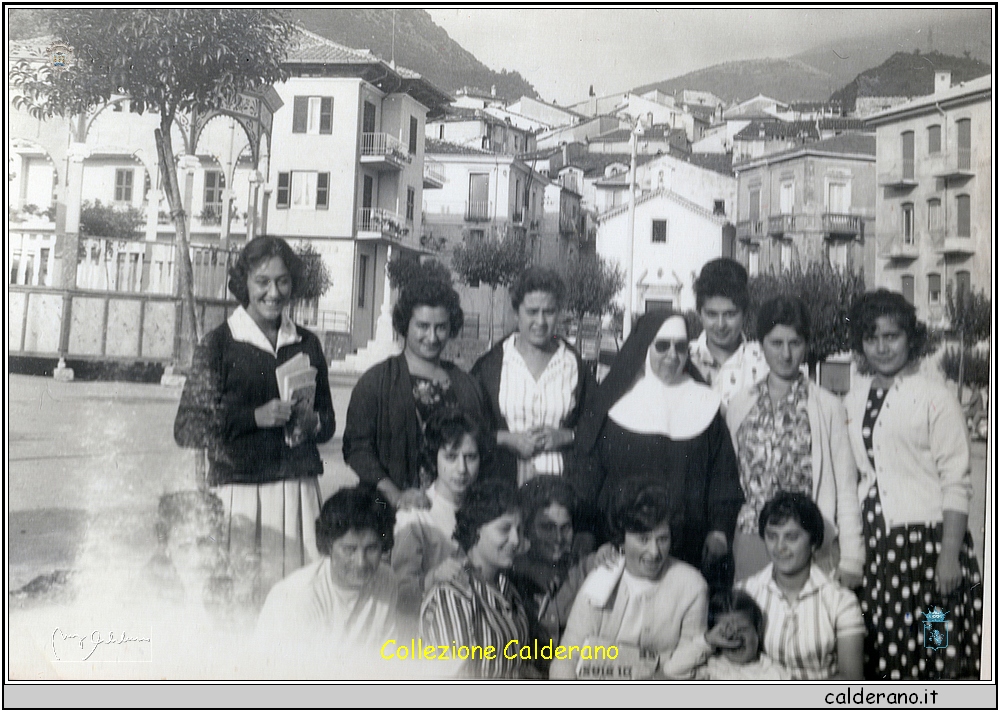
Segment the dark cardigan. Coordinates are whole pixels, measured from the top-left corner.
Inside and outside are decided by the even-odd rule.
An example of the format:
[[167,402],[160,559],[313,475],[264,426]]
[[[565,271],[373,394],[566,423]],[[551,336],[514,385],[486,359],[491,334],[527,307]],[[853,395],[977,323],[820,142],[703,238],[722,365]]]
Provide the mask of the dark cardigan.
[[[386,477],[401,490],[420,486],[420,433],[411,380],[405,356],[401,354],[374,365],[359,380],[352,391],[343,438],[343,453],[345,461],[358,475],[361,481],[375,485]],[[451,362],[442,361],[441,365],[448,373],[460,409],[485,427],[488,423],[486,399],[478,382]]]
[[[489,351],[477,360],[470,372],[482,385],[486,392],[491,420],[490,427],[494,433],[501,430],[509,430],[507,422],[501,413],[499,403],[499,391],[502,372],[503,354],[503,345],[509,336],[499,342]],[[563,423],[562,427],[574,429],[585,410],[593,407],[593,400],[597,391],[597,383],[592,373],[579,354],[570,344],[564,342],[567,348],[576,359],[579,376],[574,390],[575,406]],[[517,454],[506,448],[497,446],[491,466],[491,472],[517,482]],[[564,472],[569,473],[577,466],[572,444],[562,451],[564,459]]]
[[[275,356],[253,345],[235,340],[228,324],[224,323],[207,335],[196,349],[191,372],[186,381],[175,420],[174,435],[176,442],[183,447],[207,448],[210,463],[209,484],[214,486],[225,484],[257,484],[323,474],[323,466],[316,444],[328,441],[335,432],[335,419],[325,359],[318,338],[306,329],[296,326],[301,341],[282,346]],[[280,396],[274,369],[299,353],[305,353],[317,371],[314,409],[320,418],[320,429],[315,439],[291,448],[285,443],[283,427],[258,428],[254,415],[255,409]]]

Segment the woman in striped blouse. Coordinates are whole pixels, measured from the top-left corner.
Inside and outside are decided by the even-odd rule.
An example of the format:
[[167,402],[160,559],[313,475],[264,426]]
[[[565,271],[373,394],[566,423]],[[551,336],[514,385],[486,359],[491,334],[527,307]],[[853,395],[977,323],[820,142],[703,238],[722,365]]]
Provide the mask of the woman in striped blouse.
[[513,640],[513,650],[530,642],[528,615],[516,590],[508,577],[508,572],[520,547],[522,534],[521,514],[514,485],[508,481],[493,479],[475,483],[469,490],[457,513],[454,537],[464,553],[467,581],[460,577],[438,584],[426,594],[421,611],[420,635],[424,644],[453,647],[457,652],[448,663],[441,662],[434,672],[443,675],[453,674],[460,677],[517,679],[537,676],[534,668],[518,659],[508,659],[503,651]]

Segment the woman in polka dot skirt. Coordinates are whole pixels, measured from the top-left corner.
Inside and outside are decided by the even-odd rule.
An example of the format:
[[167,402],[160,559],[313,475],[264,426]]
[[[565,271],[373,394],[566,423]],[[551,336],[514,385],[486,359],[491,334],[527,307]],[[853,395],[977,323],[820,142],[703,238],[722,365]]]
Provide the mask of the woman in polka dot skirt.
[[[919,356],[926,342],[926,327],[916,319],[915,309],[899,294],[882,289],[860,296],[851,309],[852,348],[861,356],[862,369],[874,375],[855,378],[846,400],[850,441],[860,472],[859,492],[867,552],[860,600],[866,623],[865,678],[882,680],[979,678],[982,613],[982,584],[966,522],[972,493],[967,436],[959,402],[942,381],[919,373]],[[944,627],[927,617],[936,608],[947,613]],[[947,632],[947,646],[934,642],[934,631]]]

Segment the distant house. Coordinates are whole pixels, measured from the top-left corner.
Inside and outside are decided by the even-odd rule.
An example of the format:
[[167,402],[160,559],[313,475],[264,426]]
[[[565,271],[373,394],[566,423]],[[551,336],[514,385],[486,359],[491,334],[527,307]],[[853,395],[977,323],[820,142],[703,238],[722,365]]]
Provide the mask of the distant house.
[[736,165],[738,195],[735,258],[746,266],[751,276],[761,273],[782,271],[816,262],[827,262],[837,269],[875,273],[875,136],[855,133],[833,137]]
[[550,128],[573,125],[580,122],[588,117],[569,109],[528,97],[523,96],[518,100],[506,106],[508,110],[525,117],[544,123]]
[[910,101],[869,117],[867,123],[876,129],[878,189],[875,207],[878,227],[878,257],[874,284],[901,292],[917,308],[919,316],[933,324],[944,324],[947,289],[991,289],[996,235],[992,209],[995,196],[993,142],[994,111],[991,76],[986,76],[951,87],[949,73],[941,72],[936,79],[936,93]]
[[535,128],[528,126],[518,127],[509,116],[501,118],[493,108],[471,108],[452,105],[445,114],[427,123],[425,133],[428,138],[506,155],[517,155],[536,151]]
[[723,111],[723,117],[726,121],[740,118],[751,119],[769,116],[775,116],[782,112],[788,111],[790,107],[787,103],[759,94],[754,98],[733,104]]

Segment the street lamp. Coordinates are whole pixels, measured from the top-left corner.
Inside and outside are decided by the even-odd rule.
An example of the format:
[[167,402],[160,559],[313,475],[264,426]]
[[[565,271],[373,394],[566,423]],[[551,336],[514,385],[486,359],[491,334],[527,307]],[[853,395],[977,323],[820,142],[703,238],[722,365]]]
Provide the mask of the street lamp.
[[635,223],[635,189],[637,146],[638,137],[644,134],[644,128],[641,118],[637,118],[631,132],[630,139],[630,165],[628,186],[629,202],[626,250],[626,293],[623,322],[623,340],[628,338],[631,330],[634,311],[634,293],[633,274]]

